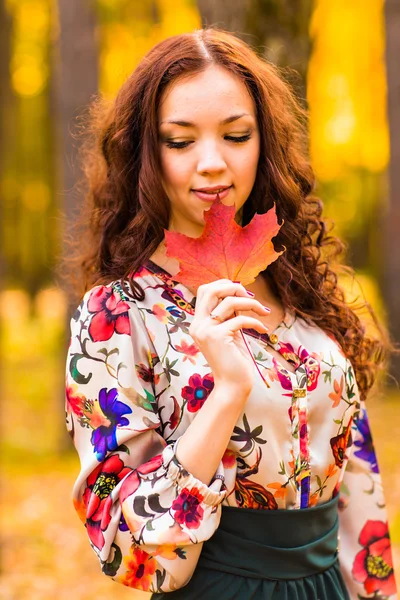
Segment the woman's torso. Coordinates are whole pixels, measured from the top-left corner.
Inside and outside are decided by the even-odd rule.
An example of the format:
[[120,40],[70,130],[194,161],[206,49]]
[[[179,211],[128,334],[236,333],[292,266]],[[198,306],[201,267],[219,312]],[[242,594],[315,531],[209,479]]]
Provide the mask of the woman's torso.
[[[251,508],[304,508],[328,501],[338,486],[345,466],[346,449],[350,442],[350,428],[358,400],[354,390],[354,374],[351,366],[336,342],[318,327],[309,325],[290,314],[285,314],[284,321],[268,336],[246,329],[245,337],[256,363],[254,387],[233,432],[223,459],[226,486],[229,493],[223,504]],[[148,261],[134,276],[146,292],[145,300],[136,302],[153,345],[153,360],[159,360],[169,377],[154,381],[163,436],[168,444],[182,435],[212,391],[213,382],[211,370],[187,331],[194,314],[195,298],[191,292],[152,261]]]

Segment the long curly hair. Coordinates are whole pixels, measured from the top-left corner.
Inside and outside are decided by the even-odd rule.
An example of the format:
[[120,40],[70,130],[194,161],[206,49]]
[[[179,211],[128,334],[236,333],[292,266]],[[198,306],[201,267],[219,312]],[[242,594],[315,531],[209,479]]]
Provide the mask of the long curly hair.
[[[146,295],[133,274],[154,252],[162,241],[170,219],[170,205],[162,186],[157,119],[161,96],[167,85],[181,76],[199,73],[212,64],[222,66],[243,81],[255,103],[260,133],[260,157],[254,186],[243,207],[242,225],[249,223],[255,213],[266,213],[275,203],[279,220],[285,221],[274,241],[276,250],[286,247],[286,252],[262,273],[285,307],[309,323],[315,323],[337,341],[353,366],[361,397],[365,399],[392,347],[388,335],[366,302],[352,308],[338,282],[340,268],[352,275],[354,270],[343,265],[344,242],[331,235],[332,228],[322,216],[323,203],[313,194],[315,178],[308,156],[307,114],[280,70],[255,53],[247,44],[234,35],[213,26],[168,38],[153,47],[122,86],[113,102],[97,98],[93,101],[85,130],[82,163],[86,183],[85,200],[67,243],[71,247],[59,268],[60,276],[79,299],[90,287],[119,279],[130,287],[138,301]],[[377,330],[376,337],[370,337],[357,313],[363,307],[371,315]]]

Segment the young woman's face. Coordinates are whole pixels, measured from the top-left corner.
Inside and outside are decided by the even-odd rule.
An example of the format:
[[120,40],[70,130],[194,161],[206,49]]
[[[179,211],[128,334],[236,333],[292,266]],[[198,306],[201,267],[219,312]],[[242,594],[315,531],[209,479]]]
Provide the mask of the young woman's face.
[[255,180],[260,150],[260,138],[254,103],[242,81],[226,70],[218,66],[213,66],[198,74],[177,80],[166,89],[162,97],[159,112],[159,137],[163,187],[171,203],[171,217],[169,229],[197,238],[202,232],[205,224],[203,212],[210,208],[217,195],[198,191],[204,188],[226,188],[219,196],[225,205],[235,205],[236,212],[243,206],[251,191]]

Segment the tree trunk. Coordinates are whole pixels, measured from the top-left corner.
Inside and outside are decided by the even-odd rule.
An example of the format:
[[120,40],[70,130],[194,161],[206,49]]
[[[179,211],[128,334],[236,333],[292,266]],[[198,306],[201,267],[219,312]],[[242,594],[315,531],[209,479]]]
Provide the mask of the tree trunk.
[[[383,286],[389,321],[389,329],[393,339],[396,343],[400,344],[400,312],[399,308],[400,290],[400,174],[399,166],[400,162],[400,72],[398,66],[398,58],[400,54],[400,5],[397,0],[386,0],[385,6],[386,28],[386,50],[388,93],[388,111],[390,135],[390,146],[391,160],[389,168],[389,187],[388,208],[386,216],[384,241],[385,247],[385,258],[384,263],[385,277]],[[400,387],[400,355],[392,357],[391,373]],[[392,379],[388,383],[395,383]]]
[[81,174],[78,162],[78,144],[75,140],[77,131],[77,117],[83,115],[93,97],[98,91],[98,55],[95,13],[95,4],[90,0],[59,0],[58,4],[60,33],[55,58],[54,102],[56,114],[58,145],[58,170],[63,202],[63,208],[67,224],[73,220],[78,204],[78,198],[74,189]]
[[220,0],[216,3],[215,0],[198,0],[197,4],[202,18],[202,22],[203,26],[208,26],[213,25],[232,32],[237,32],[240,36],[245,28],[246,16],[249,10],[252,0]]
[[6,227],[10,226],[7,218],[10,207],[10,195],[7,191],[4,186],[9,165],[14,159],[14,155],[10,157],[10,141],[16,137],[15,98],[11,89],[10,76],[11,43],[12,25],[12,19],[10,13],[7,11],[4,0],[0,0],[0,292],[7,280],[7,275],[10,265],[6,265],[6,242],[7,234]]
[[[10,43],[12,26],[11,22],[11,18],[5,7],[4,0],[0,0],[0,182],[4,181],[4,176],[5,166],[4,161],[6,146],[4,143],[8,132],[10,128],[10,123],[8,110],[12,102],[12,95],[10,87],[10,75],[9,71],[10,55]],[[0,235],[0,291],[1,291],[5,276],[5,261],[4,248],[2,243],[3,235]],[[2,213],[3,201],[3,191],[0,185],[0,222],[3,228],[5,226],[4,217]]]
[[[68,235],[69,226],[77,215],[80,198],[76,185],[82,176],[78,161],[79,143],[76,136],[78,128],[77,118],[83,115],[93,97],[98,91],[98,55],[95,12],[95,3],[90,0],[58,0],[58,7],[60,32],[54,55],[53,106],[55,114],[54,121],[57,126],[57,170],[65,227],[62,233],[62,244]],[[68,295],[68,290],[65,290],[67,294],[67,311],[65,329],[65,355],[68,347],[70,333],[69,326],[70,318],[74,308]],[[70,443],[64,428],[65,435],[61,437],[59,448],[63,451],[70,448]],[[61,405],[64,406],[64,387],[61,391]],[[63,251],[68,252],[67,248],[63,246]]]
[[270,61],[281,67],[289,67],[294,70],[289,79],[302,101],[306,104],[306,78],[307,68],[310,51],[310,42],[308,32],[310,18],[312,10],[312,0],[218,0],[198,0],[198,5],[203,25],[214,25],[237,34]]
[[[2,208],[4,199],[1,184],[4,179],[4,173],[5,169],[4,160],[6,146],[4,143],[9,124],[8,109],[12,101],[12,95],[10,87],[9,67],[10,59],[11,19],[5,8],[4,0],[0,0],[0,223],[1,225],[0,232],[5,225]],[[3,235],[0,235],[0,295],[3,289],[6,267],[3,240]],[[2,323],[0,318],[0,393],[3,398],[3,372],[5,360],[5,356],[3,348],[3,338]],[[2,431],[5,421],[2,417],[0,408],[0,437],[4,431]],[[3,561],[0,555],[0,574],[2,571]]]

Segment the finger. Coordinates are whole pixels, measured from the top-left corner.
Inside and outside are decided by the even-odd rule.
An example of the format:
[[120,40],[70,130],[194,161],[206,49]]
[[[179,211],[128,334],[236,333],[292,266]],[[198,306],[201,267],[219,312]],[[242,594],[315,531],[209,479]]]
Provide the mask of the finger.
[[269,332],[269,328],[262,323],[258,319],[242,315],[227,320],[217,326],[214,331],[221,335],[233,333],[243,328],[251,328],[261,333]]
[[222,322],[231,317],[235,316],[235,312],[240,311],[251,310],[263,316],[265,316],[271,312],[271,309],[262,305],[259,301],[249,298],[228,296],[228,297],[224,298],[212,312],[219,321]]
[[240,284],[224,279],[222,279],[205,285],[198,295],[196,301],[196,316],[206,318],[214,308],[218,305],[221,300],[227,296],[235,296],[249,297],[249,295],[245,288]]
[[204,297],[214,293],[218,293],[223,287],[227,285],[231,286],[233,285],[235,286],[242,285],[237,282],[234,282],[228,279],[223,278],[218,280],[205,284],[200,285],[197,290],[197,303]]

